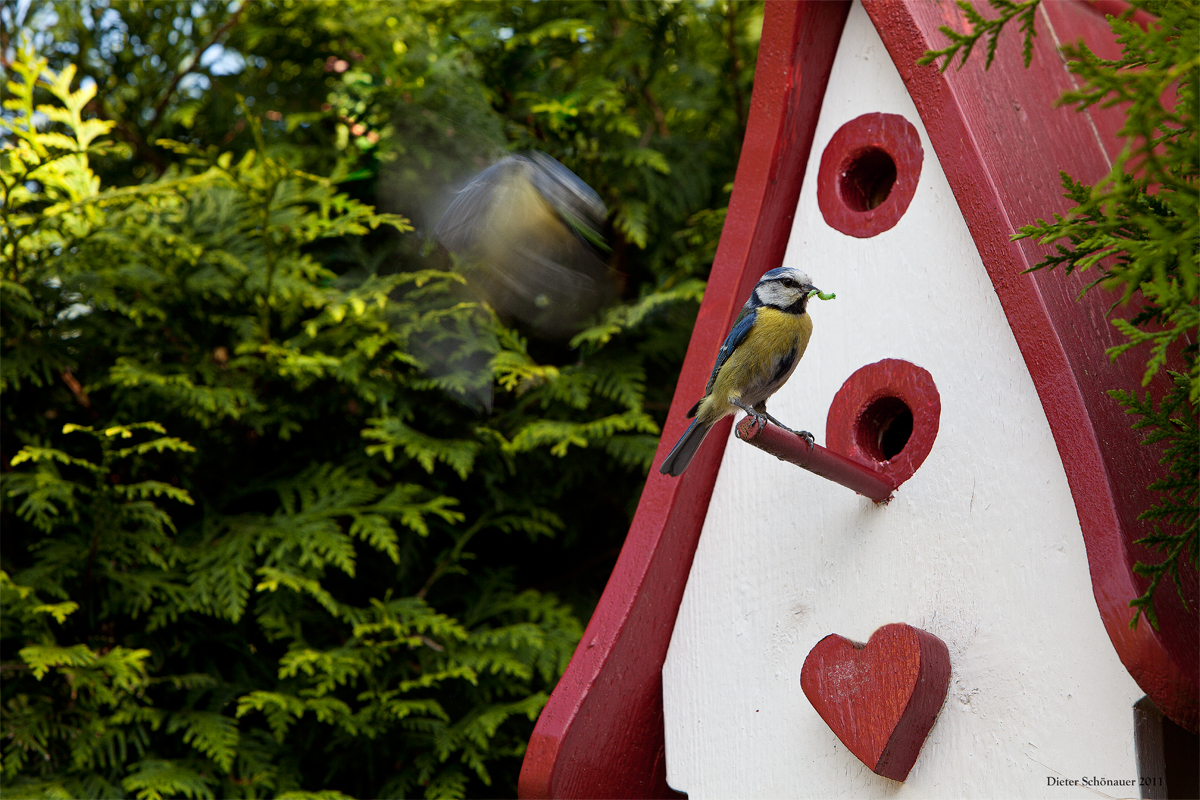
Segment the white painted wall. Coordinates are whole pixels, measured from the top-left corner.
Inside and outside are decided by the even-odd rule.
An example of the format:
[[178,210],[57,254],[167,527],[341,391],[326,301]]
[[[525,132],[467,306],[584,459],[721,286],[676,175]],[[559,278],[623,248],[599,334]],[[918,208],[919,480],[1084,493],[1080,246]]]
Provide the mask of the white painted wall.
[[[886,357],[902,358],[930,370],[942,399],[941,428],[929,458],[885,508],[733,439],[728,444],[663,671],[668,782],[692,799],[835,797],[987,798],[1137,796],[1137,790],[1049,787],[1047,777],[1136,779],[1131,706],[1142,694],[1117,659],[1093,601],[1084,545],[1067,482],[1044,414],[1005,317],[912,101],[863,9],[856,2],[845,29],[818,126],[785,263],[802,268],[838,299],[809,306],[816,327],[807,353],[790,381],[769,404],[774,416],[825,441],[824,420],[835,393],[855,369]],[[875,776],[846,749],[813,710],[800,687],[801,666],[811,647],[831,632],[864,642],[877,627],[903,621],[940,636],[949,648],[953,670],[946,704],[905,784]],[[815,185],[821,152],[839,125],[867,112],[900,113],[918,128],[926,152],[920,182],[910,208],[895,228],[868,240],[853,239],[827,227],[816,204]]]

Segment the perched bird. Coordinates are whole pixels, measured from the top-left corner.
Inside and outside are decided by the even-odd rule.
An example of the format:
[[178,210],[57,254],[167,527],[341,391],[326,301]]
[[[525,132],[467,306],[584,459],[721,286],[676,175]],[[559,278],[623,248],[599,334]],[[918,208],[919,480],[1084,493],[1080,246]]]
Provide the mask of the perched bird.
[[[767,271],[758,282],[721,347],[704,395],[686,414],[694,420],[662,463],[659,472],[673,476],[682,475],[710,429],[718,420],[740,409],[760,420],[764,418],[787,430],[791,430],[766,412],[766,400],[788,380],[805,351],[812,332],[812,321],[807,312],[807,302],[813,296],[832,297],[820,293],[806,274],[794,268],[782,267]],[[792,431],[812,445],[813,436],[805,431]]]
[[598,194],[575,174],[552,157],[536,152],[507,157],[481,173],[460,190],[433,230],[436,238],[459,258],[470,284],[501,314],[520,319],[545,336],[564,336],[578,331],[592,313],[616,297],[614,274],[598,256],[593,246],[603,246],[602,230],[608,211]]

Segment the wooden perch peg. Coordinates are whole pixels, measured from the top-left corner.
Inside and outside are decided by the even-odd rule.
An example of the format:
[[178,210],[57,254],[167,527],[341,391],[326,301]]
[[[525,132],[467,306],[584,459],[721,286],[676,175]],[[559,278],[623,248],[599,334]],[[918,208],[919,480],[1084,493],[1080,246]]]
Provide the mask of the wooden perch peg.
[[846,487],[879,503],[888,501],[897,487],[890,477],[860,464],[819,445],[811,445],[799,436],[776,426],[761,422],[755,418],[747,416],[738,423],[736,430],[738,438],[782,460],[787,461],[834,482]]

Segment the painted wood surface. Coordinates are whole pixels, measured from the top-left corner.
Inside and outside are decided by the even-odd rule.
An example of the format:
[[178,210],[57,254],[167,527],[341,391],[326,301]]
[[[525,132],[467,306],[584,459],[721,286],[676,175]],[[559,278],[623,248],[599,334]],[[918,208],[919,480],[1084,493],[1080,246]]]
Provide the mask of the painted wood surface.
[[[942,166],[928,155],[910,208],[894,228],[869,239],[850,238],[826,226],[809,183],[801,191],[785,263],[804,269],[839,299],[810,309],[814,319],[813,343],[796,373],[771,403],[775,416],[824,440],[823,420],[837,390],[856,368],[887,358],[901,358],[929,370],[941,399],[940,427],[927,459],[884,508],[731,440],[722,462],[663,670],[668,783],[691,797],[1084,797],[1086,788],[1046,788],[1050,776],[1135,778],[1131,710],[1141,693],[1116,656],[1094,604],[1085,546],[1070,485],[1028,367]],[[884,623],[899,619],[928,631],[947,643],[953,668],[948,701],[903,786],[873,774],[846,749],[805,699],[799,683],[804,656],[831,630],[860,640]],[[929,135],[869,17],[855,4],[835,64],[809,160],[810,176],[826,142],[845,121],[872,112],[900,114],[917,127],[927,154],[934,151]]]
[[[1136,518],[1159,498],[1146,487],[1162,473],[1159,448],[1141,446],[1142,433],[1130,429],[1130,419],[1106,391],[1113,388],[1139,389],[1144,366],[1145,348],[1110,362],[1105,349],[1124,341],[1106,317],[1117,296],[1093,290],[1080,302],[1078,298],[1091,274],[1026,270],[1052,251],[1050,246],[1009,240],[1019,225],[1069,208],[1061,196],[1059,170],[1091,183],[1108,172],[1121,110],[1092,107],[1085,115],[1053,103],[1076,84],[1056,48],[1082,40],[1097,53],[1114,58],[1118,52],[1107,23],[1083,3],[1048,2],[1039,7],[1039,35],[1030,68],[1023,67],[1018,36],[1003,40],[992,69],[984,71],[982,54],[977,52],[963,69],[951,69],[939,76],[932,66],[920,68],[915,63],[925,50],[942,45],[941,25],[965,29],[965,16],[953,3],[864,0],[867,10],[914,100],[1004,309],[1049,420],[1072,493],[1087,548],[1093,595],[1107,632],[1124,666],[1162,711],[1186,729],[1195,731],[1200,721],[1200,589],[1195,568],[1181,561],[1187,608],[1175,591],[1158,592],[1154,598],[1161,629],[1142,624],[1131,630],[1129,600],[1143,593],[1149,581],[1132,570],[1138,561],[1159,561],[1162,556],[1135,542],[1153,533],[1153,524]],[[1149,389],[1160,397],[1169,386],[1162,370]],[[1129,317],[1137,303],[1113,313]],[[1177,370],[1183,364],[1177,352],[1170,363]]]
[[893,623],[876,630],[865,645],[833,633],[820,640],[805,659],[801,674],[801,687],[816,712],[856,757],[878,775],[901,782],[906,779],[946,698],[951,672],[947,646],[934,635],[903,623]]
[[657,467],[686,426],[684,411],[701,396],[722,341],[759,276],[782,262],[808,158],[808,153],[840,31],[849,8],[848,2],[770,3],[766,8],[747,129],[724,230],[663,436],[632,525],[609,582],[568,667],[539,718],[526,752],[519,781],[520,797],[672,797],[665,781],[661,667],[732,419],[719,421],[681,479],[659,475]]
[[[832,227],[850,236],[869,238],[893,227],[905,213],[918,183],[924,155],[915,129],[901,116],[869,113],[844,123],[823,150],[817,175],[819,204],[826,222]],[[862,161],[867,152],[878,152],[884,149],[894,168],[893,175],[882,202],[872,203],[862,194],[863,188],[855,181],[846,179],[852,171],[864,171]]]

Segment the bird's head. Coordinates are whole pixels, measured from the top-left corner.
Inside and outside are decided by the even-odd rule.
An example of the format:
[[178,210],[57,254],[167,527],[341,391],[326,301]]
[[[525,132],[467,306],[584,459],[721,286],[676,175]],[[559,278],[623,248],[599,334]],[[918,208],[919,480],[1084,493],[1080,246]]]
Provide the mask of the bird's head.
[[808,298],[818,291],[807,274],[797,269],[789,267],[781,267],[766,272],[755,287],[751,301],[757,305],[767,306],[791,313],[805,314]]

